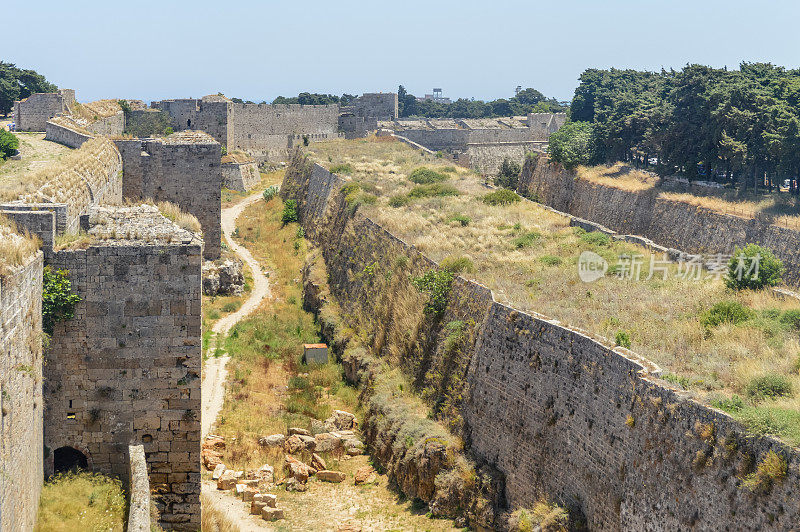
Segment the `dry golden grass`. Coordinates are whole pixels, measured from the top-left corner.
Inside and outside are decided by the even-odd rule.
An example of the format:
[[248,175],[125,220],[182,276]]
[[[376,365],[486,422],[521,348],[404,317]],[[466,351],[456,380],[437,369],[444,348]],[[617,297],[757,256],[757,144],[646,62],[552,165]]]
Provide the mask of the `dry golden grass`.
[[[734,293],[726,289],[720,279],[677,280],[677,265],[669,265],[667,280],[658,274],[646,281],[653,256],[645,249],[613,239],[602,245],[586,240],[581,231],[569,226],[566,218],[525,201],[506,206],[488,206],[478,199],[487,192],[479,176],[457,167],[449,180],[463,194],[444,198],[421,198],[397,209],[388,205],[389,196],[406,193],[413,186],[406,177],[415,167],[424,166],[440,170],[449,164],[420,153],[402,144],[368,140],[315,143],[311,148],[313,158],[325,166],[348,163],[354,168],[353,179],[378,196],[376,203],[359,207],[370,217],[438,262],[447,257],[468,257],[474,264],[474,272],[462,274],[491,288],[497,300],[524,310],[539,312],[585,330],[613,345],[618,331],[626,331],[632,339],[632,349],[674,373],[687,377],[698,394],[718,391],[741,393],[752,376],[775,370],[787,375],[800,391],[800,376],[793,368],[800,350],[797,334],[766,319],[754,319],[739,325],[725,325],[706,331],[699,318],[718,301],[735,300],[761,314],[772,309],[779,312],[798,307],[797,300],[785,300],[769,291]],[[609,275],[593,283],[582,283],[577,274],[577,259],[582,251],[595,251],[613,266],[622,253],[642,255],[642,279],[636,281]],[[453,219],[453,215],[470,218],[466,226]],[[624,186],[635,186],[643,181],[636,176]]]
[[[800,207],[796,199],[786,194],[756,194],[751,192],[741,193],[726,189],[709,189],[702,193],[695,191],[690,192],[662,191],[658,192],[658,198],[684,203],[716,212],[746,218],[753,218],[758,216],[770,218],[774,224],[792,228],[800,228]],[[577,170],[577,177],[597,184],[632,192],[639,192],[652,189],[658,184],[659,178],[653,174],[632,168],[626,164],[618,162],[612,165],[602,165],[591,167],[580,166]]]
[[76,103],[73,107],[72,114],[77,117],[92,122],[102,118],[111,117],[123,111],[117,100],[113,99],[103,99],[87,103]]
[[201,526],[202,532],[240,532],[240,528],[231,522],[232,521],[219,511],[210,503],[206,494],[201,494],[200,500],[202,509]]
[[3,190],[19,187],[26,174],[54,163],[72,151],[67,147],[51,141],[44,140],[44,134],[34,133],[16,132],[15,134],[19,140],[19,151],[20,159],[9,159],[0,162],[0,196],[5,200],[17,197],[8,198]]
[[17,230],[15,224],[0,214],[0,278],[10,274],[18,268],[26,263],[30,258],[40,248],[40,242],[37,237],[26,234],[20,234]]
[[97,474],[83,472],[56,476],[45,484],[42,491],[35,530],[39,532],[61,532],[94,531],[122,532],[125,526],[126,508],[125,496],[120,481]]
[[71,151],[59,159],[44,167],[36,169],[18,178],[15,182],[7,183],[0,191],[0,200],[7,201],[19,198],[34,202],[46,200],[73,204],[77,201],[86,203],[90,197],[86,183],[96,189],[102,188],[104,178],[109,176],[112,166],[119,163],[120,155],[111,141],[101,137],[87,141],[80,149]]
[[156,204],[156,205],[162,215],[183,229],[196,233],[201,233],[201,225],[195,216],[192,215],[181,210],[179,206],[170,202],[163,201]]
[[579,166],[577,170],[578,177],[595,183],[607,186],[632,192],[637,192],[653,188],[658,181],[658,178],[649,173],[634,169],[627,165],[619,162],[613,165],[602,165],[591,167]]

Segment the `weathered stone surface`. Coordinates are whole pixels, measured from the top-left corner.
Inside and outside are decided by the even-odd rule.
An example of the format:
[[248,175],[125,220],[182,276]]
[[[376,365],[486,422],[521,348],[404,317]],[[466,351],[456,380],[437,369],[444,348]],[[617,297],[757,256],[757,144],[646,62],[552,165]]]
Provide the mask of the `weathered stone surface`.
[[285,489],[290,492],[292,491],[305,492],[308,488],[307,483],[301,482],[295,478],[291,477],[286,480],[284,484]]
[[306,429],[305,429],[298,427],[292,427],[288,429],[289,436],[290,435],[294,435],[309,436],[312,434]]
[[345,473],[337,471],[327,470],[321,470],[323,471],[318,471],[316,476],[320,480],[327,482],[340,483],[346,479]]
[[249,502],[254,500],[254,495],[258,494],[258,489],[250,486],[245,486],[245,487],[241,494],[243,502]]
[[215,262],[210,261],[206,261],[203,266],[203,293],[208,296],[225,295],[240,295],[243,291],[244,284],[243,267],[243,263],[237,259],[222,259]]
[[268,507],[264,507],[262,510],[262,519],[268,521],[272,521],[279,520],[284,518],[284,511],[281,509]]
[[313,453],[312,455],[311,466],[318,470],[326,470],[327,468],[326,462],[324,460],[319,454]]
[[331,433],[320,433],[315,436],[315,450],[318,452],[335,452],[343,449],[343,439]]
[[363,483],[370,482],[374,479],[375,475],[375,471],[373,467],[369,465],[367,465],[360,468],[355,472],[354,477],[354,484],[358,485]]
[[280,447],[284,445],[286,438],[283,434],[276,434],[264,437],[259,439],[259,444],[263,446],[270,447]]
[[293,454],[297,453],[306,448],[305,442],[297,435],[292,435],[287,438],[284,444],[284,449],[286,453]]
[[218,480],[222,474],[226,469],[226,467],[223,463],[219,463],[214,469],[214,470],[212,474],[212,479],[214,480]]
[[355,415],[341,410],[334,410],[332,414],[324,423],[327,430],[331,432],[333,431],[352,430],[357,427],[358,423]]
[[251,502],[250,511],[250,515],[261,515],[262,510],[267,504],[263,501],[254,500]]
[[315,469],[291,456],[287,455],[285,458],[285,468],[289,476],[290,476],[303,483],[307,482],[309,476],[314,474],[316,471]]
[[230,490],[235,488],[236,482],[234,471],[230,470],[225,470],[220,476],[217,482],[217,490]]

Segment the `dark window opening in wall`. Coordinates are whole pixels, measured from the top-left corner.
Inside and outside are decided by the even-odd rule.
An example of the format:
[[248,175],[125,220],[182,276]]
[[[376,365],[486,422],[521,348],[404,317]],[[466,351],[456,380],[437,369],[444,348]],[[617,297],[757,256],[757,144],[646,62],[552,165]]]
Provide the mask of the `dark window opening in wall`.
[[187,128],[191,128],[191,119],[187,119]]
[[55,450],[54,455],[54,469],[55,473],[60,473],[88,469],[88,461],[86,456],[81,452],[71,447],[65,446]]
[[73,400],[69,400],[69,408],[72,408],[73,406]]

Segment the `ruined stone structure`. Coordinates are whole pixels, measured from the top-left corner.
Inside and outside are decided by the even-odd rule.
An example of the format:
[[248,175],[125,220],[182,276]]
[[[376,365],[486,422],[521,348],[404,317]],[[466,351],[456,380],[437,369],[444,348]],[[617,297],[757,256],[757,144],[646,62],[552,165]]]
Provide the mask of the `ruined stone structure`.
[[580,178],[544,157],[526,161],[516,190],[522,195],[531,197],[535,195],[541,202],[556,209],[584,219],[597,222],[617,232],[643,236],[662,246],[699,254],[732,253],[735,247],[742,247],[750,242],[766,246],[781,259],[786,267],[785,282],[800,284],[800,231],[772,224],[768,218],[749,219],[718,212],[658,196],[662,191],[669,190],[658,186],[644,191],[630,191],[594,183]]
[[256,185],[260,182],[260,173],[257,165],[253,159],[248,156],[238,153],[234,153],[222,157],[221,169],[224,187],[229,189],[243,192],[248,190]]
[[[42,339],[41,320],[42,266],[43,254],[39,252],[27,258],[26,263],[7,276],[0,275],[0,531],[33,531],[43,479],[42,416],[43,409],[42,392]],[[0,246],[9,244],[0,233]]]
[[[208,211],[216,207],[217,254],[219,243],[220,147],[206,134],[193,132],[145,145],[153,153],[152,175],[123,186],[122,157],[111,141],[85,133],[55,118],[48,125],[48,133],[80,148],[62,158],[57,171],[33,171],[28,177],[28,190],[17,200],[0,206],[0,214],[14,221],[18,230],[39,236],[43,251],[9,276],[0,276],[0,469],[0,529],[32,531],[43,474],[78,466],[115,475],[127,482],[130,468],[129,445],[142,445],[164,530],[198,530],[200,525],[200,464],[201,270],[203,243],[200,237],[165,219],[154,206],[120,207],[124,187],[162,199],[180,192],[194,199],[183,204],[198,207],[209,190]],[[67,270],[74,291],[81,297],[74,319],[56,324],[48,351],[42,356],[42,265]],[[88,231],[76,248],[54,249],[55,236],[79,230]],[[147,157],[140,140],[138,158]],[[186,134],[196,141],[187,145]],[[0,245],[8,245],[2,234]]]
[[162,100],[151,104],[154,109],[160,109],[170,115],[172,127],[177,131],[187,129],[204,131],[230,150],[239,149],[263,158],[283,158],[293,146],[303,142],[304,137],[311,141],[338,138],[338,125],[339,105],[316,106],[253,104],[235,103],[222,96],[207,96],[199,100],[194,99]]
[[398,118],[399,111],[398,98],[397,93],[365,93],[354,100],[348,105],[341,108],[342,113],[349,113],[357,117],[368,118],[372,118],[376,120],[394,120]]
[[75,103],[75,91],[71,89],[61,89],[57,92],[51,93],[35,93],[23,100],[14,103],[13,115],[16,131],[45,131],[46,123],[49,119],[69,111]]
[[397,135],[408,139],[433,151],[440,151],[450,156],[460,165],[472,168],[484,174],[495,174],[506,157],[521,163],[528,152],[542,150],[546,145],[550,134],[558,129],[566,121],[566,115],[562,113],[556,114],[539,113],[521,117],[490,119],[406,119],[378,122],[379,127],[393,131]]
[[[792,529],[800,519],[800,508],[796,503],[800,488],[800,452],[771,438],[752,436],[725,413],[701,405],[659,378],[660,368],[626,349],[613,346],[539,314],[522,312],[497,302],[487,288],[459,278],[453,285],[441,323],[468,318],[475,323],[475,341],[464,349],[454,367],[465,368],[462,386],[452,391],[458,414],[463,420],[463,437],[468,450],[480,461],[495,467],[505,476],[505,493],[509,508],[530,507],[544,495],[565,505],[591,529],[625,530],[732,529]],[[304,229],[320,246],[327,266],[331,292],[343,310],[371,316],[374,302],[404,305],[373,291],[370,277],[356,275],[367,267],[391,269],[400,255],[409,256],[412,269],[403,279],[423,274],[432,264],[416,250],[361,214],[348,215],[346,203],[338,192],[344,182],[318,166],[307,170],[297,165],[288,171],[283,193],[297,200]],[[751,492],[740,481],[772,450],[787,461],[787,476],[767,491]],[[425,350],[433,364],[444,348],[448,334],[443,330]]]
[[45,389],[44,443],[48,453],[44,467],[49,474],[59,467],[59,449],[75,449],[84,455],[89,468],[127,480],[129,464],[127,449],[130,444],[143,444],[150,471],[150,483],[162,495],[158,500],[162,522],[176,530],[195,530],[199,528],[200,458],[201,285],[202,242],[191,233],[180,229],[160,215],[156,208],[145,206],[137,208],[93,208],[87,224],[94,241],[85,249],[68,249],[56,252],[49,262],[53,268],[69,270],[73,288],[82,297],[72,320],[56,324],[44,369]]
[[208,135],[200,131],[184,131],[163,138],[153,139],[119,139],[114,141],[121,154],[123,163],[123,195],[126,199],[137,200],[149,199],[174,203],[199,220],[203,230],[205,257],[212,260],[220,257],[221,235],[221,190],[222,184],[220,144]]

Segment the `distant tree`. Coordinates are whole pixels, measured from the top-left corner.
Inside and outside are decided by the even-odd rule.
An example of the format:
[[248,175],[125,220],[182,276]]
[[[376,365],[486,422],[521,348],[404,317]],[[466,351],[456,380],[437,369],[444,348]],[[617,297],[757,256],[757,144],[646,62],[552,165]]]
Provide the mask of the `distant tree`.
[[579,165],[589,164],[593,160],[594,138],[594,132],[592,124],[585,122],[568,122],[557,131],[550,136],[548,150],[550,157],[568,169],[572,169]]
[[499,186],[513,190],[516,190],[519,176],[521,172],[521,168],[520,164],[506,157],[501,164],[497,178],[495,180],[495,184]]
[[14,101],[26,98],[33,93],[44,92],[53,92],[57,91],[57,86],[47,81],[44,76],[32,70],[20,69],[13,64],[0,61],[0,111],[6,116],[12,110]]
[[342,105],[348,105],[357,98],[357,96],[345,93],[340,97],[339,102]]

